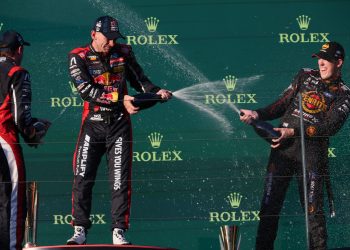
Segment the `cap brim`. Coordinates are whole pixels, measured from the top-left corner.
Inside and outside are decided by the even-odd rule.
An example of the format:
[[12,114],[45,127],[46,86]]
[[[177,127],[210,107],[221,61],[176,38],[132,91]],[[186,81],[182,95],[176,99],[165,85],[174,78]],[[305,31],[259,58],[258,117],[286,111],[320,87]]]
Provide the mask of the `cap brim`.
[[0,47],[1,48],[16,48],[22,46],[30,46],[30,43],[28,42],[22,42],[22,44],[18,43],[14,44],[7,44],[9,43],[5,44],[1,44]]
[[332,57],[328,54],[322,51],[319,52],[312,55],[313,59],[315,57],[327,60],[328,61],[332,61],[336,60],[336,59]]
[[113,40],[120,38],[126,39],[125,38],[125,37],[118,32],[113,32],[111,33],[103,33],[108,39]]

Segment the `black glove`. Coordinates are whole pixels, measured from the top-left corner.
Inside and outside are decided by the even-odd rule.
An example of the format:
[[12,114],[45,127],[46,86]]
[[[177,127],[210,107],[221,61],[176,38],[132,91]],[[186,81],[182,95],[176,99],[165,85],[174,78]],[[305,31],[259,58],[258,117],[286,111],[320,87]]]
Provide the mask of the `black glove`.
[[36,118],[34,118],[33,121],[32,127],[34,127],[35,131],[34,135],[31,137],[24,137],[25,142],[29,145],[28,146],[37,148],[38,146],[39,145],[43,143],[43,140],[42,140],[46,134],[48,130],[52,123],[47,120]]

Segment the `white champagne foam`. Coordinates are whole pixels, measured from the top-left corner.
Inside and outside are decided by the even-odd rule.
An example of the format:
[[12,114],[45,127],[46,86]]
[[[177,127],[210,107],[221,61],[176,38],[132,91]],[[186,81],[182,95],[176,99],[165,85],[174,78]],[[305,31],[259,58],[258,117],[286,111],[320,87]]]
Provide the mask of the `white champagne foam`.
[[[224,129],[223,133],[231,134],[233,129],[228,119],[226,118],[221,110],[217,110],[207,105],[203,102],[204,98],[204,94],[208,93],[217,94],[224,93],[226,90],[225,86],[222,81],[218,81],[210,82],[204,74],[195,66],[183,56],[180,52],[176,50],[174,46],[148,46],[147,49],[153,53],[153,56],[157,56],[159,62],[163,62],[169,65],[169,71],[174,72],[175,76],[179,78],[185,78],[186,82],[199,82],[198,84],[175,91],[174,96],[193,106],[197,109],[206,113],[211,117],[219,122],[221,127]],[[107,15],[113,16],[122,22],[130,32],[137,34],[143,34],[145,30],[144,18],[142,18],[134,11],[129,8],[124,4],[117,1],[109,0],[88,0],[94,7],[103,11]],[[263,75],[258,75],[239,79],[235,90],[242,91],[246,85],[260,79]],[[227,105],[236,112],[239,113],[239,109],[232,103]],[[154,32],[153,35],[157,36],[158,32]]]

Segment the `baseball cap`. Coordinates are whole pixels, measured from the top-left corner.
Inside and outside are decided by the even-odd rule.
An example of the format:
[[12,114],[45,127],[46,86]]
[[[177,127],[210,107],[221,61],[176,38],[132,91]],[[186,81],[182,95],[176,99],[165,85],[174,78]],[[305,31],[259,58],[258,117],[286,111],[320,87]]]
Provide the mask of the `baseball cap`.
[[109,39],[113,40],[116,39],[121,38],[125,39],[125,37],[119,32],[119,28],[118,21],[114,18],[110,16],[104,16],[97,18],[96,21],[95,20],[92,30],[97,31],[95,32],[100,32]]
[[13,30],[7,30],[9,31],[4,31],[4,32],[0,34],[0,48],[17,48],[24,45],[28,46],[31,44],[28,42],[24,41],[23,37],[17,32]]
[[324,44],[323,44],[319,52],[312,55],[312,57],[316,57],[324,59],[330,61],[334,61],[338,59],[340,59],[344,60],[345,56],[345,52],[343,46],[336,42],[328,42]]

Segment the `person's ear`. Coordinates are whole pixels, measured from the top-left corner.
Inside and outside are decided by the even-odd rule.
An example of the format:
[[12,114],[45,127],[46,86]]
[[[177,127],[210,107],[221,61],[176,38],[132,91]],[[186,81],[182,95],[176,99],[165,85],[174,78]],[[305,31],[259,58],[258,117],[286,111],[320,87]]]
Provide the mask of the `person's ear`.
[[91,32],[91,36],[92,40],[95,40],[96,35],[96,31],[92,30]]
[[23,52],[23,46],[19,46],[16,50],[16,51],[18,54],[22,54]]
[[339,68],[341,68],[343,64],[343,60],[342,59],[338,59],[336,63],[336,67]]

